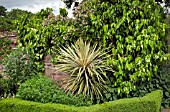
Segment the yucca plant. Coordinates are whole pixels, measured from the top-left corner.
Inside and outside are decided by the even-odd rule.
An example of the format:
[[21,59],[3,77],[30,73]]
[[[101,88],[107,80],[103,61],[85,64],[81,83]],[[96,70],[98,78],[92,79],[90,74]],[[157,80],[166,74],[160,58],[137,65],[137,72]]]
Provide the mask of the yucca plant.
[[66,47],[60,48],[59,55],[57,59],[57,61],[56,68],[60,71],[65,72],[69,74],[69,78],[64,86],[64,87],[67,92],[71,92],[77,95],[82,94],[85,96],[90,96],[92,100],[95,98],[102,98],[102,91],[106,89],[105,80],[108,78],[106,74],[106,71],[111,69],[106,65],[106,53],[101,48],[97,48],[97,45],[91,47],[90,44],[85,42],[81,39],[79,39],[76,43]]

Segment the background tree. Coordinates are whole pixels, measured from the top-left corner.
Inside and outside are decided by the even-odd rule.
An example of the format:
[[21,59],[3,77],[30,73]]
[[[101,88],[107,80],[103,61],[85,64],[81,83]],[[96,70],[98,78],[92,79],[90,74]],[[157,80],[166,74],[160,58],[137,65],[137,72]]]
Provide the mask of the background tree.
[[0,31],[5,31],[10,29],[11,27],[11,22],[6,16],[7,11],[6,13],[7,9],[3,6],[0,6]]
[[3,16],[7,15],[6,14],[7,9],[3,6],[0,6],[0,17]]
[[10,31],[8,30],[13,29],[12,21],[9,19],[5,17],[0,17],[0,32],[3,31]]
[[33,16],[34,14],[31,12],[25,10],[17,9],[12,9],[11,11],[7,11],[7,10],[4,6],[0,6],[0,31],[5,31],[14,30],[15,29],[14,24],[14,20],[16,20],[20,17],[24,15],[27,15],[28,17],[29,18]]
[[19,16],[21,16],[25,14],[27,14],[29,17],[33,15],[33,13],[28,11],[19,9],[17,8],[18,9],[13,9],[10,11],[6,13],[7,18],[11,20],[15,20],[19,18]]
[[[71,5],[75,3],[74,7],[77,7],[79,5],[80,1],[80,0],[66,0],[62,0],[65,4],[67,8],[71,8]],[[170,0],[155,0],[156,3],[160,4],[165,3],[164,9],[167,11],[165,11],[168,15],[169,11],[168,13],[168,9],[170,6]],[[112,2],[110,1],[115,2],[118,0],[103,0],[101,1],[105,1]],[[87,1],[85,0],[81,0],[82,1]]]
[[75,7],[78,6],[79,3],[78,0],[62,0],[66,5],[67,8],[71,8],[71,6],[74,2],[75,4],[74,8]]

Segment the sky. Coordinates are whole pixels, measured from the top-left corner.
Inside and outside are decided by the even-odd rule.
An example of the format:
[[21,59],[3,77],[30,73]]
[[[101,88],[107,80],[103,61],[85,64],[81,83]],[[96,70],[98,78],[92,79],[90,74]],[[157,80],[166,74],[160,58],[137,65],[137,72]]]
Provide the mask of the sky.
[[[7,8],[8,10],[9,11],[14,8],[17,8],[30,11],[34,13],[40,11],[42,9],[44,9],[48,7],[53,8],[54,12],[55,15],[59,14],[59,8],[64,8],[65,6],[65,4],[60,0],[0,0],[0,6],[3,6]],[[67,9],[68,13],[69,13],[68,16],[71,17],[72,17],[72,9]]]

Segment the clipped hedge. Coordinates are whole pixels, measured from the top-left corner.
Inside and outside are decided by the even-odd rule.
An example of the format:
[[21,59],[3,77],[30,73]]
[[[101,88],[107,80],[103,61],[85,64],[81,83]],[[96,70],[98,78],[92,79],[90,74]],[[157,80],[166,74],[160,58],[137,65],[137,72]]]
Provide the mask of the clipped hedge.
[[114,101],[108,102],[87,107],[88,106],[79,107],[71,106],[60,104],[56,104],[48,103],[44,104],[35,102],[21,100],[16,98],[12,98],[4,99],[0,100],[0,112],[159,112],[161,104],[162,96],[162,91],[160,90],[156,90],[158,91],[153,91],[153,92],[148,94],[143,97],[135,98],[128,98]]

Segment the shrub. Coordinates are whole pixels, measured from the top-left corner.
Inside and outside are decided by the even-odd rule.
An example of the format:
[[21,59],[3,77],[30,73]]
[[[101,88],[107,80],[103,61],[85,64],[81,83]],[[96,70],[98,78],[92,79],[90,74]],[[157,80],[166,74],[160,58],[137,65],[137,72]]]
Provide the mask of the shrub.
[[14,28],[12,22],[9,18],[5,17],[2,17],[1,15],[0,20],[0,32],[7,31],[9,31]]
[[58,58],[57,59],[57,63],[56,68],[60,71],[68,73],[70,76],[70,77],[67,82],[64,86],[65,89],[66,87],[66,91],[72,92],[77,95],[82,94],[86,96],[90,96],[92,100],[96,97],[97,98],[103,97],[102,96],[102,91],[106,89],[105,86],[105,79],[107,79],[106,71],[110,68],[106,65],[105,54],[100,48],[97,48],[97,45],[91,47],[90,44],[85,42],[81,39],[80,39],[74,44],[72,44],[72,46],[65,47],[60,49]]
[[[22,49],[32,53],[35,54],[37,67],[41,70],[44,71],[44,64],[42,61],[45,55],[49,54],[53,55],[51,54],[55,53],[54,56],[56,53],[56,48],[57,50],[59,46],[64,45],[66,44],[66,40],[64,36],[65,33],[69,31],[69,29],[71,29],[73,25],[68,25],[67,26],[68,17],[64,17],[61,15],[56,16],[51,12],[54,11],[50,8],[45,9],[47,10],[42,9],[41,11],[36,13],[35,15],[30,18],[28,15],[24,15],[16,21],[16,25],[18,36],[18,47]],[[61,9],[62,15],[63,13],[64,9]],[[68,22],[68,24],[70,24],[70,22]]]
[[46,103],[50,102],[54,103],[58,103],[70,105],[81,106],[86,105],[90,105],[90,102],[82,96],[77,97],[72,95],[71,93],[67,94],[60,88],[55,84],[52,84],[52,80],[49,79],[43,76],[38,76],[26,81],[25,83],[21,84],[18,90],[17,97],[22,99],[27,100],[39,102]]
[[[48,17],[48,15],[52,13],[52,9],[47,8],[46,10],[42,9],[40,12],[36,13],[33,17],[29,18],[28,15],[24,15],[17,20],[16,22],[16,26],[18,33],[18,47],[23,49],[24,50],[28,51],[26,52],[31,52],[35,54],[35,56],[38,61],[42,60],[43,57],[46,53],[47,52],[50,45],[50,38],[52,38],[54,35],[50,33],[47,34],[47,29],[49,33],[50,32],[50,28],[54,28],[52,27],[43,27],[42,23],[43,19]],[[49,45],[47,45],[48,43]]]
[[165,108],[166,108],[170,107],[170,65],[164,65],[163,66],[162,65],[158,71],[158,73],[150,80],[152,81],[148,81],[141,83],[143,82],[139,82],[137,85],[136,91],[131,92],[129,97],[139,97],[143,96],[147,93],[148,93],[157,89],[161,89],[163,92],[162,106]]
[[[10,44],[12,44],[12,41],[6,37],[0,37],[0,58],[3,58],[1,57],[8,55],[6,54],[10,54],[11,48]],[[1,62],[0,61],[0,63],[1,63]]]
[[15,87],[14,89],[13,85],[10,84],[10,80],[7,78],[0,78],[0,98],[5,98],[14,96],[14,92],[15,90],[14,91]]
[[17,50],[13,52],[4,59],[2,63],[3,63],[4,67],[4,74],[3,72],[2,76],[8,78],[8,83],[11,87],[12,89],[13,87],[13,93],[15,94],[19,85],[28,79],[32,78],[31,77],[36,75],[39,74],[39,70],[38,72],[37,67],[34,62],[34,56],[31,54],[27,53]]
[[141,0],[143,1],[135,0],[92,0],[85,0],[75,11],[75,27],[71,34],[67,38],[72,38],[83,37],[84,40],[91,41],[91,44],[97,44],[112,51],[107,53],[111,56],[107,58],[108,64],[114,68],[115,72],[108,78],[113,77],[112,85],[116,87],[119,95],[128,95],[130,91],[135,90],[136,82],[148,81],[157,73],[158,67],[157,65],[163,61],[167,60],[168,56],[167,51],[167,40],[168,28],[166,24],[164,24],[165,15],[162,7],[158,5],[152,0]]
[[100,100],[100,102],[111,101],[124,98],[141,97],[148,93],[149,93],[155,90],[160,89],[163,91],[163,95],[162,104],[161,102],[162,107],[166,108],[170,107],[170,101],[169,103],[170,99],[170,65],[168,64],[169,65],[165,65],[161,66],[158,70],[158,73],[152,77],[153,78],[149,81],[141,82],[139,82],[135,85],[137,85],[136,90],[132,91],[131,91],[129,95],[126,95],[122,96],[118,95],[118,88],[111,84],[113,82],[108,82],[107,80],[108,90],[109,91],[104,91],[103,94],[104,92],[103,96],[104,96],[103,100]]
[[155,91],[141,98],[130,98],[124,99],[108,102],[87,107],[86,106],[80,107],[71,106],[59,104],[53,104],[49,103],[45,104],[35,102],[27,101],[22,100],[14,98],[11,98],[0,100],[0,111],[3,112],[44,112],[85,112],[158,112],[160,111],[160,107],[162,95],[162,92],[160,91]]
[[[71,28],[71,24],[69,27],[67,24],[67,17],[62,17],[64,16],[58,15],[57,17],[51,12],[54,11],[50,8],[46,8],[48,9],[43,9],[39,12],[37,12],[34,16],[30,18],[26,15],[22,17],[16,21],[16,25],[18,34],[18,46],[21,48],[25,49],[29,52],[30,52],[34,53],[36,58],[38,61],[42,61],[43,57],[48,54],[53,52],[52,51],[54,50],[54,46],[58,48],[58,46],[63,45],[65,41],[64,38],[64,34]],[[64,11],[65,11],[64,9],[60,9],[62,13]]]

